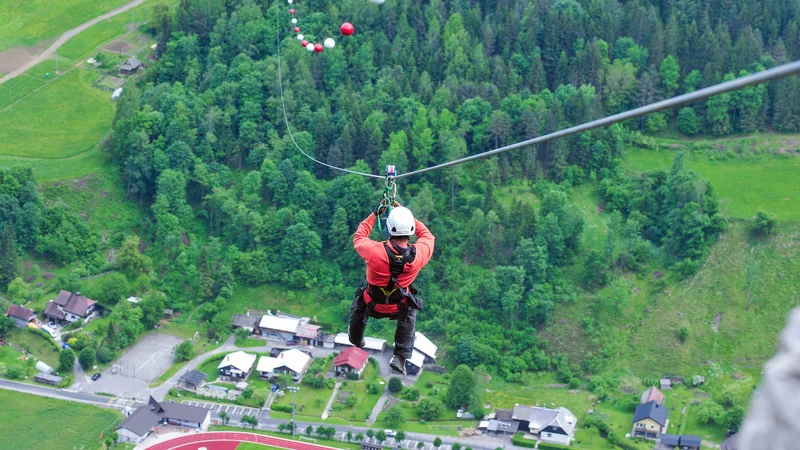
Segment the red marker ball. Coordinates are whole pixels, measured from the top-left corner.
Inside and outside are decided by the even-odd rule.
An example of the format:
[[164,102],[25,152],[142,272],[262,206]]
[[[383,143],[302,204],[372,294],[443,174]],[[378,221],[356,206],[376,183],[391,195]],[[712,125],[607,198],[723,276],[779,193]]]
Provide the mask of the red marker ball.
[[300,29],[299,27],[295,27],[294,30],[294,32],[298,33],[299,31],[300,33]]
[[323,51],[323,47],[322,44],[317,43],[314,47],[315,52],[320,53]]
[[353,34],[354,32],[354,27],[351,23],[347,22],[346,22],[340,26],[340,32],[344,35],[349,36]]
[[305,47],[308,45],[308,41],[307,40],[303,40],[301,43],[302,46]]
[[290,9],[289,11],[291,15],[295,14],[295,10],[294,9]]

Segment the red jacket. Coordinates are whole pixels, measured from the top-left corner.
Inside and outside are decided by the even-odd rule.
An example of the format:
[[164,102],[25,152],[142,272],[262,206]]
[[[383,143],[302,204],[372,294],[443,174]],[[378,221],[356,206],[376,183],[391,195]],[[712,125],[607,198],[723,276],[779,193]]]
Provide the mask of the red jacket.
[[[354,246],[356,251],[367,264],[366,275],[367,282],[371,285],[383,287],[387,285],[391,279],[389,260],[383,242],[370,240],[369,236],[375,224],[376,217],[371,213],[365,220],[361,222],[354,236]],[[413,283],[418,274],[431,258],[434,248],[435,238],[423,223],[415,219],[417,242],[412,246],[416,247],[416,257],[412,264],[407,264],[403,273],[397,277],[400,287],[406,288]]]

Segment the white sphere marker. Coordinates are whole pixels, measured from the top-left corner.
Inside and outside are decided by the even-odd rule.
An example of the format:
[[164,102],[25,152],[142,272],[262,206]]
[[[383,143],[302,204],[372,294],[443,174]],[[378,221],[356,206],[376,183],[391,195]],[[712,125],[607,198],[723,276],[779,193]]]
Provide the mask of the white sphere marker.
[[306,47],[307,50],[311,52],[315,51],[314,50],[314,44],[312,43],[308,43]]
[[335,47],[335,43],[334,39],[330,38],[328,38],[324,40],[324,47],[328,49],[332,49]]
[[302,34],[298,34],[297,37],[297,39],[302,41],[304,39],[304,35]]

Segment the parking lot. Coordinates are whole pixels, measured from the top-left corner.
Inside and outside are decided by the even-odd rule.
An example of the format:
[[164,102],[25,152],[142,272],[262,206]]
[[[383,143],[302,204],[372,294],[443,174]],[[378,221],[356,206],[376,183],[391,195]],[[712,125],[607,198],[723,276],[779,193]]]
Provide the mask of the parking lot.
[[265,418],[269,416],[268,411],[245,406],[227,405],[201,401],[192,401],[182,400],[181,404],[209,409],[217,416],[218,416],[220,412],[224,412],[233,419],[238,420],[239,417],[245,415]]

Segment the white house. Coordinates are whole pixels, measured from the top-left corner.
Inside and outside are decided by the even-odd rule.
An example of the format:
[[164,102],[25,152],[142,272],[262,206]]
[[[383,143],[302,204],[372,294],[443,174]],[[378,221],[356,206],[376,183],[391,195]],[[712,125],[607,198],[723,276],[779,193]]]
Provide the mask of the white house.
[[435,361],[438,348],[436,345],[420,332],[415,332],[414,349],[418,351],[424,355],[424,363],[432,363]]
[[281,339],[285,341],[289,341],[294,340],[299,327],[308,323],[309,319],[307,318],[292,317],[280,315],[264,315],[259,322],[259,327],[263,336]]
[[246,379],[249,375],[252,369],[256,359],[256,354],[249,354],[242,351],[238,351],[226,355],[218,366],[220,376],[241,379]]
[[65,321],[71,323],[79,319],[87,320],[95,311],[97,307],[97,302],[82,296],[80,292],[72,293],[68,291],[61,290],[56,298],[47,304],[44,314],[51,320],[57,323]]
[[150,397],[148,404],[138,408],[129,416],[125,418],[121,424],[117,426],[116,431],[119,436],[119,442],[141,443],[148,437],[159,424],[195,428],[206,431],[210,423],[210,409],[174,403],[161,403]]
[[[386,339],[380,339],[369,337],[364,337],[366,345],[363,349],[368,351],[381,352],[384,350],[386,343]],[[335,346],[337,346],[341,348],[354,346],[350,342],[347,333],[338,333],[335,338],[334,341]]]
[[312,358],[307,354],[297,349],[290,349],[280,353],[278,357],[260,357],[256,370],[259,372],[260,377],[268,379],[284,373],[290,374],[295,381],[300,380],[308,367]]
[[406,361],[406,369],[408,375],[417,375],[421,370],[424,364],[425,360],[425,355],[415,349],[412,352],[412,357]]
[[576,428],[577,420],[576,416],[567,409],[562,407],[554,409],[516,405],[513,410],[512,419],[519,422],[519,430],[524,431],[536,436],[540,441],[565,445],[569,445],[574,438],[574,432]]

